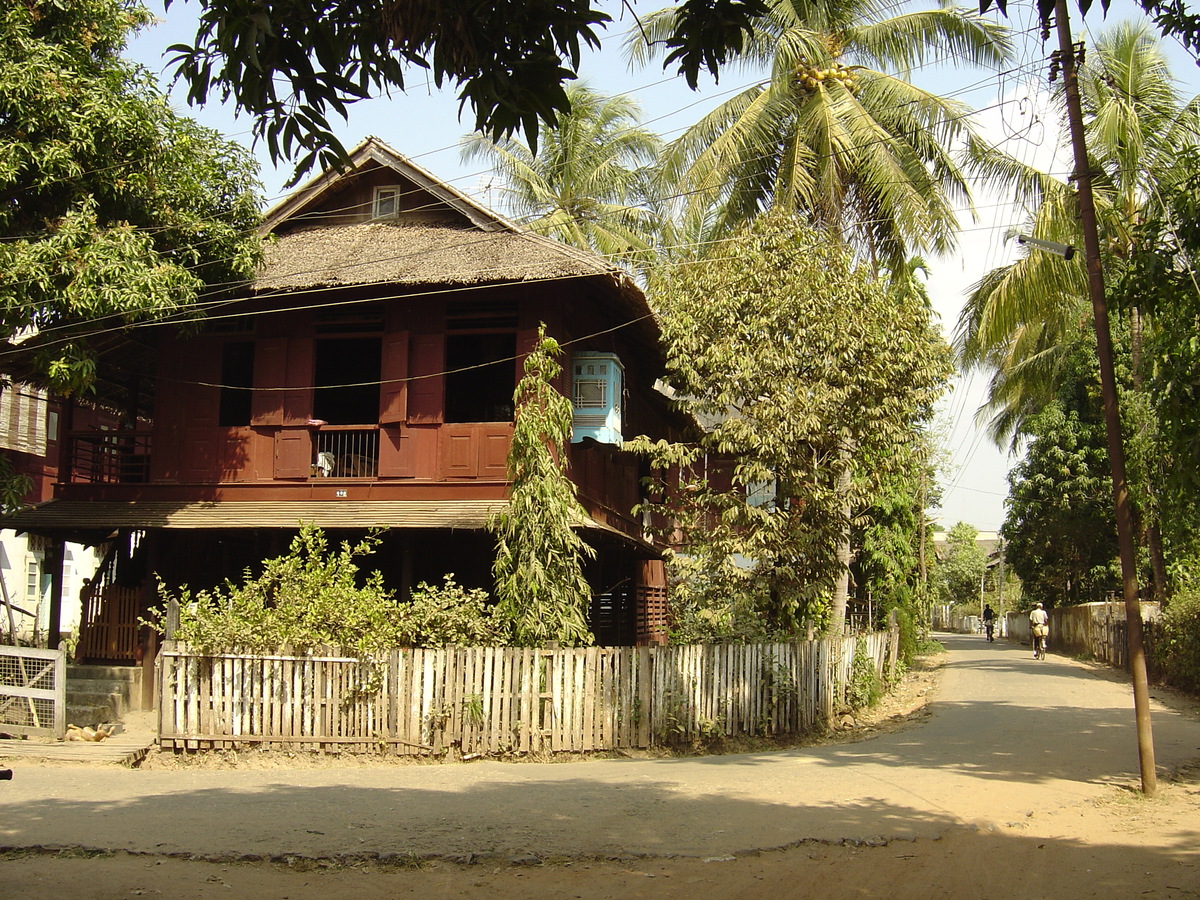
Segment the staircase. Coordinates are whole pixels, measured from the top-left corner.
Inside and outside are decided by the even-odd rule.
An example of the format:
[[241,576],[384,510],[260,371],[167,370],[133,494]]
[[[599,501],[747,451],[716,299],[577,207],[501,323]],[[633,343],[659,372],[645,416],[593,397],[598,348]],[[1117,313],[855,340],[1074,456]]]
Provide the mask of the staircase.
[[66,680],[66,722],[82,727],[121,722],[127,712],[140,708],[142,667],[68,664]]

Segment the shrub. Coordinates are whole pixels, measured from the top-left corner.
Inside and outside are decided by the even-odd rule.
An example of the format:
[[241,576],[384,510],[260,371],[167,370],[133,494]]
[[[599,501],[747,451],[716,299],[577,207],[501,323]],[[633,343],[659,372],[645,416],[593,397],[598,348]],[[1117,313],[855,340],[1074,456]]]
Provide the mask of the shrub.
[[865,638],[859,638],[856,644],[854,657],[851,670],[851,679],[846,690],[846,704],[854,709],[862,709],[874,705],[883,694],[883,685],[875,670],[875,663],[868,650]]
[[[361,579],[355,559],[371,553],[380,541],[374,533],[354,546],[345,541],[337,551],[332,551],[321,528],[304,524],[285,555],[265,561],[262,574],[253,577],[247,569],[240,584],[226,582],[223,587],[193,594],[184,586],[176,592],[159,582],[159,593],[164,605],[174,598],[180,605],[180,625],[173,638],[187,642],[202,652],[237,650],[252,652],[288,648],[299,651],[328,645],[363,655],[400,646],[499,645],[507,644],[508,626],[493,614],[486,591],[461,587],[449,573],[438,587],[420,583],[408,603],[396,601],[393,592],[385,589],[378,570]],[[154,611],[148,624],[163,633],[165,612]]]
[[1200,589],[1194,589],[1177,594],[1163,612],[1160,637],[1155,650],[1166,681],[1192,692],[1200,692]]
[[494,646],[508,643],[509,634],[508,625],[493,614],[494,607],[489,604],[489,595],[481,589],[467,589],[455,583],[453,574],[446,574],[441,586],[433,587],[423,582],[414,591],[410,602],[399,606],[397,612],[400,643],[411,646]]

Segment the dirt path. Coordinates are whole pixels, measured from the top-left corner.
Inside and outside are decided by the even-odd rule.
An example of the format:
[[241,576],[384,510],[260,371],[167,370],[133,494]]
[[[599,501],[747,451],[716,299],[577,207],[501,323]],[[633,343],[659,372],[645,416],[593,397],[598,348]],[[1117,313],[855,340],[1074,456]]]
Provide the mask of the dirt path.
[[702,758],[592,761],[575,765],[478,762],[460,765],[144,771],[63,766],[21,767],[0,792],[0,844],[11,848],[0,875],[0,895],[29,897],[230,896],[325,898],[360,895],[650,897],[755,896],[767,891],[828,897],[1200,896],[1200,781],[1200,719],[1193,710],[1157,705],[1154,722],[1159,771],[1178,774],[1152,801],[1131,792],[1138,771],[1129,688],[1118,679],[1066,658],[1034,663],[1025,648],[952,636],[932,713],[912,727],[854,742],[778,752]]

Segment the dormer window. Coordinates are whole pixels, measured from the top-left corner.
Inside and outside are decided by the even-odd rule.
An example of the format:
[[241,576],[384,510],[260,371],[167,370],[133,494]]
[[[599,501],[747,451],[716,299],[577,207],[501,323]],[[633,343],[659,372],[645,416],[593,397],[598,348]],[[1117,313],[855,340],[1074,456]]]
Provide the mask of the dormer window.
[[386,186],[374,188],[373,219],[393,219],[398,216],[400,209],[401,188],[397,186]]

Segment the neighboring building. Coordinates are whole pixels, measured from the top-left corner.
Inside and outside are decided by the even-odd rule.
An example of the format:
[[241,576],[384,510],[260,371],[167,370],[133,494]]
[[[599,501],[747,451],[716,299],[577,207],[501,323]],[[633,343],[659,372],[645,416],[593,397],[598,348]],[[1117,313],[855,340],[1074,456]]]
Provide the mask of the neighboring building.
[[[0,393],[0,450],[8,459],[15,473],[29,477],[32,485],[25,501],[32,504],[50,499],[57,473],[61,403],[42,389],[18,382],[4,386]],[[55,559],[56,542],[45,537],[4,529],[0,533],[0,633],[15,634],[22,640],[45,642],[52,631],[51,618],[52,575],[57,565]],[[67,542],[63,549],[62,596],[77,599],[86,579],[93,577],[100,559],[95,549]],[[60,633],[70,633],[78,627],[80,616],[79,602],[63,604],[57,625]],[[90,426],[116,428],[116,419],[94,410],[86,410]]]
[[131,661],[140,658],[146,637],[136,623],[154,601],[155,573],[170,585],[213,586],[285,550],[300,521],[317,523],[336,540],[383,528],[383,542],[369,562],[402,596],[421,580],[436,584],[448,571],[466,586],[490,587],[493,542],[484,525],[507,502],[507,455],[513,427],[512,393],[541,321],[565,349],[560,388],[577,409],[569,459],[586,517],[580,531],[598,553],[586,572],[594,591],[591,624],[601,644],[647,643],[665,639],[666,592],[663,560],[632,511],[640,498],[643,462],[621,449],[622,438],[638,434],[675,438],[680,424],[653,385],[663,370],[659,332],[641,291],[627,275],[600,257],[524,232],[372,138],[353,150],[350,170],[320,175],[267,214],[265,229],[272,235],[261,276],[247,289],[210,309],[200,330],[157,325],[99,345],[101,402],[148,426],[108,433],[67,427],[62,467],[50,501],[9,518],[9,524],[55,540],[113,541],[84,617],[80,653],[92,660]]

